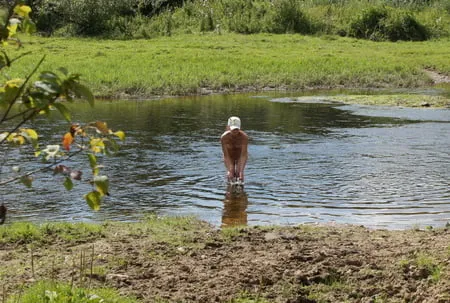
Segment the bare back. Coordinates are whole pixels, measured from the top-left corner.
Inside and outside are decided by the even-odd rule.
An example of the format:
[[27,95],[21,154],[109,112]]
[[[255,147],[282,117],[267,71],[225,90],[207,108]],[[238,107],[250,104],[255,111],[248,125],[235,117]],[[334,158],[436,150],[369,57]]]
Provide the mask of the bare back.
[[248,155],[248,136],[241,130],[236,130],[232,131],[228,130],[221,137],[221,141],[224,158],[224,162],[228,172],[229,179],[235,178],[244,179],[244,169],[247,161]]
[[221,139],[222,144],[227,153],[229,158],[235,162],[239,161],[240,158],[242,154],[243,149],[247,149],[248,142],[248,138],[246,134],[241,131],[240,131],[235,135],[230,132],[232,131],[229,131],[225,132]]

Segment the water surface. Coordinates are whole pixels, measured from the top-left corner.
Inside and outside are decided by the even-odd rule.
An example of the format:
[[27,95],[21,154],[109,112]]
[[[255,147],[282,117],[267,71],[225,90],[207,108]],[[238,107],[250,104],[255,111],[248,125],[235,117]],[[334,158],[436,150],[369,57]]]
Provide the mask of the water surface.
[[[117,156],[103,159],[104,170],[111,178],[111,193],[98,213],[91,211],[81,195],[91,189],[88,182],[77,184],[71,192],[64,191],[60,182],[55,186],[55,177],[48,173],[37,176],[33,189],[26,189],[21,185],[15,185],[2,192],[0,198],[9,208],[9,220],[48,221],[64,220],[71,221],[136,220],[150,212],[166,215],[194,215],[217,226],[225,224],[244,223],[251,225],[312,223],[348,223],[380,228],[402,229],[414,226],[443,226],[450,218],[450,110],[387,108],[383,107],[351,106],[327,102],[326,98],[283,96],[229,95],[142,101],[98,101],[93,111],[87,104],[77,104],[77,121],[105,120],[111,128],[124,130],[128,138]],[[250,138],[245,191],[238,194],[230,194],[225,183],[225,173],[219,140],[230,115],[240,116],[243,128]],[[36,122],[36,127],[44,127],[44,133],[58,141],[66,126],[56,113],[50,123]],[[6,167],[15,161],[8,161],[3,170],[3,176],[7,175]]]

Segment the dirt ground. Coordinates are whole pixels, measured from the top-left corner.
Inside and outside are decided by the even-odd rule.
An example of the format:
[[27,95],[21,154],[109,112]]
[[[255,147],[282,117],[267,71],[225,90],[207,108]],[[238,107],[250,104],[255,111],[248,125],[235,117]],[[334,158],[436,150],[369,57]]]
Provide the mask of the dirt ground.
[[430,69],[426,69],[425,72],[432,80],[434,84],[450,83],[450,77],[447,75]]
[[9,295],[37,280],[57,280],[85,287],[115,287],[122,295],[135,297],[144,302],[226,302],[279,302],[450,302],[450,230],[446,228],[438,229],[397,231],[373,230],[358,226],[330,225],[326,226],[302,225],[295,227],[250,227],[226,230],[218,230],[198,221],[194,227],[170,226],[170,241],[160,237],[162,232],[138,226],[125,228],[121,225],[111,225],[102,234],[85,241],[69,242],[55,237],[43,246],[20,242],[0,245],[1,274],[0,297]]

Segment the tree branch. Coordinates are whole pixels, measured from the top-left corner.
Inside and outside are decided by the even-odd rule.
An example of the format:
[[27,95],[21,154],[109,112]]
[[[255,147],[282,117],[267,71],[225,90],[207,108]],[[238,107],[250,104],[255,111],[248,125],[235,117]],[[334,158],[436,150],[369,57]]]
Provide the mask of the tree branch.
[[66,157],[60,159],[52,163],[45,166],[26,173],[19,176],[13,177],[9,179],[4,180],[0,180],[0,186],[3,186],[7,184],[12,183],[24,177],[26,177],[42,171],[46,170],[71,158],[79,154],[84,151],[86,151],[82,148],[79,149],[79,150],[70,154]]

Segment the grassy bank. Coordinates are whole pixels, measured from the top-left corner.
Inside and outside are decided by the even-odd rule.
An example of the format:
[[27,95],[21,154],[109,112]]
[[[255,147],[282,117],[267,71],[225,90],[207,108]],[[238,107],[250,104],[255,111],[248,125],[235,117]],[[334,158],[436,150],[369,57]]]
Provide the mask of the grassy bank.
[[52,69],[62,66],[73,72],[81,73],[83,78],[91,87],[97,97],[138,97],[145,98],[157,95],[179,95],[218,92],[231,92],[249,90],[277,89],[298,90],[313,88],[411,88],[427,86],[433,83],[426,70],[432,70],[448,76],[450,72],[450,39],[424,42],[376,42],[328,36],[314,37],[295,35],[271,35],[267,34],[249,35],[228,34],[224,35],[209,34],[205,35],[184,35],[146,40],[118,41],[85,39],[25,38],[23,52],[32,51],[35,56],[25,56],[15,65],[16,69],[7,72],[10,77],[21,76],[30,71],[42,54],[47,56],[41,69]]
[[447,228],[439,229],[392,231],[367,229],[362,227],[302,225],[294,227],[236,227],[219,230],[193,218],[160,218],[153,215],[140,222],[92,224],[49,223],[41,225],[17,223],[0,227],[0,299],[2,303],[31,302],[113,302],[120,303],[151,302],[346,302],[445,302],[449,299],[450,273],[448,261],[450,257],[450,232]]

